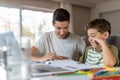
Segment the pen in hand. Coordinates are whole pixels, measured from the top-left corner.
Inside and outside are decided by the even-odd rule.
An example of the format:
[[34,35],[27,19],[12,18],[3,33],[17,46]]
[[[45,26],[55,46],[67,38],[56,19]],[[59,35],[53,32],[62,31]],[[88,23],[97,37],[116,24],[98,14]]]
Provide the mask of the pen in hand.
[[45,61],[55,60],[56,58],[56,53],[54,52],[50,52],[46,54],[45,54],[43,58],[45,59]]

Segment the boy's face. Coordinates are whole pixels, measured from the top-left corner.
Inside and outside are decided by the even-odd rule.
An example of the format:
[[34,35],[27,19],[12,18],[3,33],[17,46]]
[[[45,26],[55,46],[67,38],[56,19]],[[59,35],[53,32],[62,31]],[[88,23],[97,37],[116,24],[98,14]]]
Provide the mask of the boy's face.
[[89,28],[87,32],[88,36],[88,40],[93,48],[100,48],[100,46],[99,42],[98,42],[94,39],[98,39],[101,40],[106,41],[107,37],[106,36],[106,32],[102,33],[98,32],[98,30],[93,28],[90,28],[90,30]]
[[55,32],[57,36],[59,39],[63,39],[67,38],[68,34],[69,34],[68,30],[69,26],[69,21],[65,21],[59,22],[61,21],[55,21],[55,23],[53,23],[53,25],[55,28]]

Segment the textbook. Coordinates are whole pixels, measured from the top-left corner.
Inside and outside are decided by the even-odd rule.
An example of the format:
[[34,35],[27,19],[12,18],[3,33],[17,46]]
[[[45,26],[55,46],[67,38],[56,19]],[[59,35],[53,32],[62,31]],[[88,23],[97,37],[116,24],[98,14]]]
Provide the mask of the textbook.
[[77,73],[80,74],[84,74],[89,76],[93,79],[91,80],[120,80],[120,69],[116,67],[108,67],[104,66],[106,67],[98,68],[84,69],[78,70]]
[[99,72],[105,70],[105,68],[92,68],[88,69],[82,69],[77,71],[78,74],[85,74],[91,77],[93,77]]
[[98,72],[94,75],[92,80],[120,80],[120,69],[114,67],[112,68],[106,68],[106,70],[102,70]]
[[120,80],[120,71],[116,71],[112,72],[107,71],[103,73],[98,75],[94,76],[92,80]]

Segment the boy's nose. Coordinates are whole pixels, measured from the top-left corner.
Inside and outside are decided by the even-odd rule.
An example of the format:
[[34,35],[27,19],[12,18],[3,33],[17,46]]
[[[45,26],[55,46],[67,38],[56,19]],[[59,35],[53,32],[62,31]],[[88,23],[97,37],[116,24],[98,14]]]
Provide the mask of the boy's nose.
[[89,37],[88,40],[91,41],[94,39],[91,37]]

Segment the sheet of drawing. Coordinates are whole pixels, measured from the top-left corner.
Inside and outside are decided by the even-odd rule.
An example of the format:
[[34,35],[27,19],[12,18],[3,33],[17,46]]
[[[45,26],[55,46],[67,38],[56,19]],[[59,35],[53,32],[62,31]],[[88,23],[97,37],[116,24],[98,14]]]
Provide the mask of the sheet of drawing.
[[47,60],[46,65],[48,65],[56,67],[60,67],[64,69],[67,69],[73,71],[81,69],[86,69],[96,67],[94,65],[90,65],[82,64],[78,62],[74,61],[70,59],[65,59],[67,60],[60,60],[48,61]]

